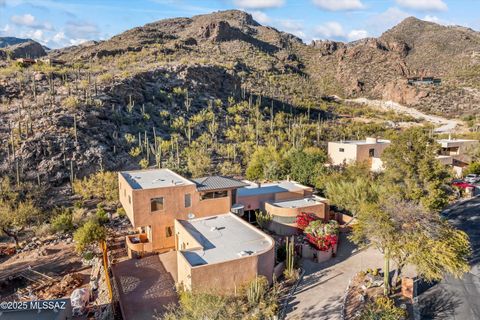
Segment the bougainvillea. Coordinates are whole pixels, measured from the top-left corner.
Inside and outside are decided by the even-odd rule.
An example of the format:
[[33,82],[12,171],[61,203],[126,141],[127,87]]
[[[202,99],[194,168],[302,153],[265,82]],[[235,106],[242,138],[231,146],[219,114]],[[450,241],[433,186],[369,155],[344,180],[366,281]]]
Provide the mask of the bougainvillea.
[[326,251],[330,249],[336,245],[338,241],[338,223],[334,220],[324,223],[320,220],[315,220],[310,222],[304,231],[309,242],[311,244],[319,250],[322,251]]
[[313,221],[319,220],[319,219],[316,215],[312,213],[307,213],[303,212],[298,215],[297,214],[296,223],[298,228],[302,230],[306,230],[304,229]]

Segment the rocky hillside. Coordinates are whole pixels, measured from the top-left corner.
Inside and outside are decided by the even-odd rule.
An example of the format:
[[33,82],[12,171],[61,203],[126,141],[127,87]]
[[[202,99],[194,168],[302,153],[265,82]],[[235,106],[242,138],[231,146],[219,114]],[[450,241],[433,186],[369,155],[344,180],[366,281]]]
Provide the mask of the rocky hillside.
[[47,55],[46,48],[37,42],[30,39],[23,39],[12,37],[0,37],[0,60],[5,60],[8,58],[14,59],[23,58],[31,58],[33,59],[45,56]]
[[[294,147],[324,147],[327,140],[359,137],[369,134],[384,134],[386,127],[381,125],[383,115],[375,113],[378,124],[366,124],[348,120],[339,123],[338,116],[347,112],[356,115],[362,112],[336,102],[332,95],[393,100],[433,112],[454,115],[478,112],[480,66],[474,53],[478,48],[478,32],[456,27],[446,27],[409,18],[377,39],[367,39],[351,43],[319,41],[306,45],[297,37],[257,23],[249,14],[233,10],[186,18],[167,19],[129,30],[106,41],[93,42],[48,52],[48,57],[65,61],[66,65],[48,66],[40,63],[29,67],[22,67],[13,63],[0,70],[0,143],[0,174],[16,179],[38,183],[47,191],[68,194],[68,184],[72,178],[84,176],[101,169],[116,170],[161,165],[192,175],[217,172],[225,174],[241,174],[256,145],[287,149]],[[412,86],[407,84],[407,76],[428,75],[443,78],[440,86]]]

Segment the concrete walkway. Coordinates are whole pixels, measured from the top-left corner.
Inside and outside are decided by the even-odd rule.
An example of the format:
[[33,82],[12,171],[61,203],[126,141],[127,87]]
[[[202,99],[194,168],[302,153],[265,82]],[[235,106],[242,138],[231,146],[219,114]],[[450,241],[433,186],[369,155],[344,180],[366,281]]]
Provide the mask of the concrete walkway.
[[375,248],[369,248],[359,251],[354,244],[349,241],[344,233],[341,233],[338,256],[320,265],[309,260],[302,261],[302,265],[305,271],[305,275],[302,282],[299,285],[287,308],[287,319],[291,320],[310,319],[340,319],[343,296],[350,280],[357,272],[370,268],[381,267],[383,263],[383,257]]

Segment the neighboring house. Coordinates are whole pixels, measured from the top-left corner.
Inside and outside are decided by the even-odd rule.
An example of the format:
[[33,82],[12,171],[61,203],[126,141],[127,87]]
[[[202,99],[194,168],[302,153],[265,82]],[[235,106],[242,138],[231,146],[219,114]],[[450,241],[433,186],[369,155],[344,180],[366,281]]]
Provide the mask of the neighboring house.
[[300,184],[296,182],[287,180],[278,182],[259,184],[246,181],[249,185],[243,188],[237,190],[237,203],[243,206],[246,212],[249,216],[249,220],[252,220],[251,216],[257,210],[266,212],[271,215],[272,221],[267,228],[279,235],[288,235],[295,234],[299,231],[296,227],[296,218],[299,213],[305,212],[312,213],[328,222],[330,208],[327,200],[320,197],[314,196],[312,188]]
[[459,177],[463,176],[463,172],[464,168],[468,166],[471,162],[471,157],[469,156],[469,152],[471,149],[479,146],[479,140],[459,139],[453,139],[450,137],[447,139],[440,139],[436,141],[441,145],[441,149],[437,158],[444,164],[452,167],[456,175]]
[[[328,143],[328,155],[333,165],[340,165],[358,162],[367,162],[372,171],[379,171],[383,170],[383,165],[381,156],[386,147],[390,144],[390,140],[385,140],[373,138],[366,138],[366,140],[331,142]],[[479,140],[457,139],[447,138],[449,139],[441,139],[437,140],[441,147],[437,159],[444,165],[452,167],[458,177],[462,176],[463,170],[471,161],[468,152],[471,148],[479,145]]]
[[381,160],[381,156],[383,152],[390,144],[390,140],[386,140],[368,137],[364,140],[355,140],[335,142],[328,142],[328,155],[333,165],[340,165],[358,162],[365,162],[368,164],[372,171],[379,171],[383,170],[383,164]]

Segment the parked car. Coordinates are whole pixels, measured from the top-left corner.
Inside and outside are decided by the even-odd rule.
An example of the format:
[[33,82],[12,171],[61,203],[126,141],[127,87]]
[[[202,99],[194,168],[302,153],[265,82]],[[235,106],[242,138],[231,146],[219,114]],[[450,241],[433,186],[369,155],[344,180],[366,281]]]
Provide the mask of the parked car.
[[480,181],[480,176],[476,174],[469,174],[465,177],[464,181],[468,183],[476,183]]

